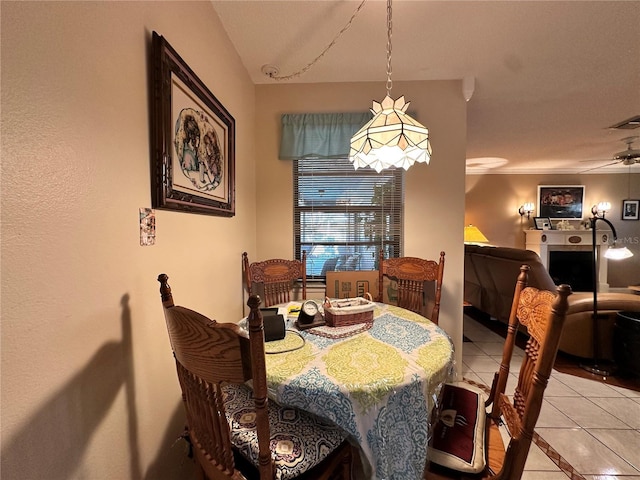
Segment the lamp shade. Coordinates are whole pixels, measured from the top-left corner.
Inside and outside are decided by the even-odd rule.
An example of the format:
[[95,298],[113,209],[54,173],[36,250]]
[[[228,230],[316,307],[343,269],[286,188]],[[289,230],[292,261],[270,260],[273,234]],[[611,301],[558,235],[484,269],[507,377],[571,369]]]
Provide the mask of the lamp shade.
[[488,239],[486,237],[477,227],[472,225],[464,226],[464,243],[488,243]]
[[381,104],[374,101],[372,111],[374,117],[359,130],[351,139],[349,159],[353,164],[355,169],[368,166],[379,172],[386,168],[401,167],[406,170],[415,163],[429,163],[431,155],[431,147],[429,141],[428,129],[405,113],[410,103],[405,103],[404,95],[394,101],[388,94]]
[[633,253],[626,247],[616,247],[614,243],[614,245],[608,248],[604,253],[604,257],[608,259],[616,260],[620,260],[632,257]]

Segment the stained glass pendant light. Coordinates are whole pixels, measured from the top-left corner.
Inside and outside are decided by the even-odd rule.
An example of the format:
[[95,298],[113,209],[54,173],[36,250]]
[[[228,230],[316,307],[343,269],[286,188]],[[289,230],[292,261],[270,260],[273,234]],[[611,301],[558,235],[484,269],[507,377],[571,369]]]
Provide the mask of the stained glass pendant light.
[[374,101],[372,111],[374,117],[366,124],[351,138],[349,159],[354,165],[355,169],[369,166],[379,172],[384,169],[401,167],[406,170],[415,163],[429,163],[432,151],[429,141],[428,129],[414,119],[406,113],[409,103],[404,101],[404,95],[393,101],[390,95],[392,84],[391,76],[392,72],[391,61],[392,45],[391,41],[392,31],[392,0],[387,0],[387,95],[381,103]]

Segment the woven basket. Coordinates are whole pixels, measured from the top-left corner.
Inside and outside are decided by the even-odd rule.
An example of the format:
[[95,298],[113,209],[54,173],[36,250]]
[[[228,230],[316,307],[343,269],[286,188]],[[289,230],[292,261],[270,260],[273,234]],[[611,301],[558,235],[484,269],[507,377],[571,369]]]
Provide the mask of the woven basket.
[[327,296],[323,305],[326,324],[331,327],[340,327],[353,325],[372,321],[375,305],[371,300],[370,294],[366,293],[367,298],[360,297],[330,300]]

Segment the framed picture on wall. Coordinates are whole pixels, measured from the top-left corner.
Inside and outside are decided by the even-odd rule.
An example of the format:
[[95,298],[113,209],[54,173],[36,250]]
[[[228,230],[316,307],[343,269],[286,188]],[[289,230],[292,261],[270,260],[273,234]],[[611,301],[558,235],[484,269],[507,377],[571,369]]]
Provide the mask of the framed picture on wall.
[[154,208],[230,217],[235,214],[235,121],[232,116],[162,36],[153,31],[152,42],[152,91],[150,96],[152,109],[152,152],[151,167],[152,203]]
[[623,201],[622,208],[622,220],[639,220],[640,216],[640,200],[632,200],[628,199]]
[[584,185],[562,185],[556,186],[538,185],[538,216],[561,220],[564,219],[574,219],[578,220],[582,219],[585,196],[585,189]]

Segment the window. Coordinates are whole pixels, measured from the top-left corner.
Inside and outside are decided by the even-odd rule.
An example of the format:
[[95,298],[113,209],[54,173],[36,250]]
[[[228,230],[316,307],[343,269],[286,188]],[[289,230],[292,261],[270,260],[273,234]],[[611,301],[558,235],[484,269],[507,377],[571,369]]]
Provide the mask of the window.
[[324,279],[326,271],[339,270],[376,270],[380,248],[384,248],[385,256],[400,256],[402,243],[403,193],[403,169],[392,169],[378,173],[371,169],[361,169],[355,170],[347,158],[306,158],[294,160],[294,238],[296,258],[301,258],[301,250],[307,250],[307,276],[311,279]]

